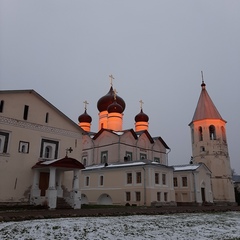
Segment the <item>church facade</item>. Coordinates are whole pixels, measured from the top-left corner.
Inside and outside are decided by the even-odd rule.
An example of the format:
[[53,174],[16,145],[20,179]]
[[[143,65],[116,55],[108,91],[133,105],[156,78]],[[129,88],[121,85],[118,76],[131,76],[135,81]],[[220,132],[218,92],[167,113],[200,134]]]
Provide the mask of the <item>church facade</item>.
[[98,115],[98,132],[91,132],[92,117],[87,113],[86,105],[84,113],[80,115],[76,124],[46,100],[33,90],[20,90],[0,91],[0,205],[6,203],[28,203],[38,205],[47,205],[53,209],[57,207],[59,199],[63,199],[73,208],[80,208],[82,204],[128,205],[141,206],[159,206],[188,204],[223,203],[231,204],[235,202],[231,177],[231,170],[226,135],[225,122],[221,117],[208,94],[203,81],[200,97],[190,126],[192,135],[192,160],[190,164],[169,166],[168,161],[170,148],[161,136],[152,136],[149,131],[149,117],[143,110],[141,100],[140,111],[135,117],[135,129],[123,129],[123,113],[126,107],[125,101],[113,90],[112,83],[107,94],[100,98],[97,103]]

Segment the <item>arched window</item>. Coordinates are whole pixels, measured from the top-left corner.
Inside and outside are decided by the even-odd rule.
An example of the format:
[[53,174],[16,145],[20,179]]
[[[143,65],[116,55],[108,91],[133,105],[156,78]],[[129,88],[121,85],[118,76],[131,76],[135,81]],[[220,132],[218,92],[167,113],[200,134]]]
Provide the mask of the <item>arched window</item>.
[[222,126],[221,129],[223,142],[227,143],[225,142],[227,142],[226,138],[226,134],[224,126]]
[[199,136],[199,141],[203,141],[203,131],[201,125],[198,130]]
[[47,146],[45,147],[44,158],[52,158],[52,147],[51,146]]
[[211,140],[216,140],[216,133],[215,126],[214,125],[210,125],[209,128],[210,141]]

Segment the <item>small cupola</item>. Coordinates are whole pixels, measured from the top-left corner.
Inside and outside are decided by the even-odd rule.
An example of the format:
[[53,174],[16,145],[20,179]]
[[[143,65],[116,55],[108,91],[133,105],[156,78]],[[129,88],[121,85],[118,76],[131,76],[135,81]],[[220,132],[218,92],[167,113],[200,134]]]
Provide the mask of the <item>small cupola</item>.
[[144,113],[142,108],[143,102],[144,101],[140,100],[140,113],[138,113],[135,117],[135,130],[136,132],[146,130],[148,130],[148,125],[149,125],[148,123],[149,119],[148,115]]
[[87,112],[87,106],[88,102],[86,101],[84,101],[85,106],[85,110],[83,114],[82,114],[78,117],[79,125],[82,129],[88,132],[90,132],[91,122],[92,122],[92,118]]

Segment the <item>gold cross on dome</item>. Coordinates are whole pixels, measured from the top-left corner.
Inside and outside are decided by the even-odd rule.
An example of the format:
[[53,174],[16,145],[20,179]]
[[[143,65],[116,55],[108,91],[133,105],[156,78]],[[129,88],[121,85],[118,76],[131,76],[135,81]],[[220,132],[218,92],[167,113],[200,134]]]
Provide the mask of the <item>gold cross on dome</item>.
[[140,107],[142,110],[143,104],[144,102],[142,100],[138,101],[140,102]]
[[110,76],[109,74],[110,81],[110,85],[113,86],[113,82],[112,84],[113,79],[115,79],[112,74]]
[[82,103],[84,103],[85,110],[87,110],[87,104],[89,104],[86,100]]

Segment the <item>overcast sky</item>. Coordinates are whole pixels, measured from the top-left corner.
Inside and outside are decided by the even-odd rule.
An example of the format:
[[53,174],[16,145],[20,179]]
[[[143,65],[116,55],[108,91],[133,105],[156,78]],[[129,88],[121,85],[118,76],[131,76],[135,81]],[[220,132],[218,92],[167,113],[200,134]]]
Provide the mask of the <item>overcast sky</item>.
[[96,106],[98,99],[107,93],[110,87],[109,74],[113,74],[115,78],[113,86],[126,103],[126,108],[124,114],[124,129],[134,128],[134,116],[140,112],[139,100],[143,100],[143,110],[149,117],[149,131],[152,136],[161,136],[172,150],[169,156],[169,164],[178,164],[189,163],[192,154],[190,130],[188,125],[192,119],[201,90],[201,71],[203,71],[207,90],[221,115],[227,122],[227,134],[232,168],[238,173],[240,173],[240,52],[240,0],[199,0],[192,1],[170,0],[123,0],[119,1],[113,0],[73,0],[69,1],[55,0],[21,0],[0,0],[0,90],[23,89],[33,89],[49,101],[70,118],[77,123],[78,116],[84,112],[84,106],[83,101],[89,101],[88,112],[93,118],[92,131],[98,131],[98,111]]

